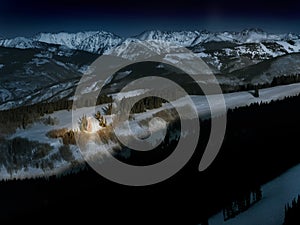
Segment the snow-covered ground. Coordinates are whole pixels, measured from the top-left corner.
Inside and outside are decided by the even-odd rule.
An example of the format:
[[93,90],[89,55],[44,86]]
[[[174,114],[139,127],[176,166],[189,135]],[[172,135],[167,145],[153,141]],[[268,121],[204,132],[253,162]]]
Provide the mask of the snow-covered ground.
[[[233,109],[235,108],[249,105],[253,103],[267,103],[273,100],[280,100],[285,98],[285,97],[298,95],[300,92],[300,83],[294,83],[296,84],[285,85],[262,89],[259,90],[259,97],[254,97],[251,93],[247,91],[223,94],[227,110],[228,109]],[[205,118],[210,114],[210,108],[205,96],[192,95],[191,97],[196,107],[200,117]],[[161,108],[150,110],[142,114],[137,115],[136,118],[143,119],[148,118],[150,113],[152,115],[163,109]],[[177,107],[184,106],[186,103],[186,99],[187,98],[183,97],[171,103]],[[172,104],[165,104],[163,108],[172,108]],[[221,96],[215,95],[216,99],[220,99]],[[218,107],[216,107],[216,112],[218,112]],[[222,106],[220,103],[220,107]]]
[[[32,141],[36,141],[50,144],[53,148],[50,154],[52,154],[58,151],[59,147],[63,145],[62,140],[58,139],[52,139],[46,136],[49,131],[63,128],[72,129],[78,129],[78,120],[84,115],[91,118],[93,128],[91,129],[94,131],[100,129],[97,121],[92,118],[96,111],[100,110],[104,105],[95,107],[88,107],[77,109],[73,111],[61,110],[49,115],[45,115],[45,118],[50,117],[58,119],[58,123],[54,125],[48,125],[38,121],[25,129],[19,129],[12,135],[8,138],[10,139],[18,137],[27,138]],[[224,97],[227,109],[231,109],[251,104],[252,103],[269,102],[273,100],[283,99],[284,97],[298,95],[300,92],[300,83],[263,89],[259,90],[259,97],[255,98],[250,92],[240,92],[224,94]],[[130,127],[134,135],[139,136],[148,129],[144,127],[138,122],[147,119],[152,119],[154,114],[162,110],[174,107],[182,107],[187,103],[185,97],[179,99],[172,103],[173,105],[166,103],[160,108],[149,110],[144,113],[137,114],[133,117],[136,119],[130,122]],[[6,172],[5,168],[0,169],[0,180],[4,179],[36,177],[46,175],[51,175],[54,171],[58,172],[63,168],[70,165],[70,162],[60,161],[59,163],[55,163],[55,170],[49,171],[37,170],[33,168],[26,171],[21,171],[15,172],[12,177]],[[201,118],[204,118],[210,115],[210,108],[205,96],[191,96],[194,103]],[[131,92],[114,95],[115,100],[121,97],[119,96],[126,97],[133,96],[147,92],[147,91],[138,90],[135,92]],[[83,162],[83,158],[80,153],[78,147],[74,146],[72,150],[74,158],[79,162]],[[163,127],[159,120],[158,123],[152,125],[163,128]],[[110,116],[107,116],[107,122],[111,121]],[[113,143],[106,148],[110,148],[115,144]],[[218,114],[218,102],[217,104],[216,110]],[[152,130],[157,130],[153,126]],[[220,107],[220,112],[222,111]]]
[[262,200],[250,207],[249,209],[233,218],[224,222],[222,212],[215,215],[209,219],[209,225],[222,225],[220,224],[229,225],[281,225],[284,220],[284,208],[287,203],[291,203],[292,200],[300,194],[300,165],[297,165],[275,179],[262,186],[263,197]]

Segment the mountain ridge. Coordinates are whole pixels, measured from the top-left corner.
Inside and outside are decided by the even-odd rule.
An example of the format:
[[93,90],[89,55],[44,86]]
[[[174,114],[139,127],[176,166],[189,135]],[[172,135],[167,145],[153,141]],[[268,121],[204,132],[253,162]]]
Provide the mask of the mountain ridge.
[[231,31],[213,32],[205,30],[197,30],[191,31],[187,30],[175,31],[148,30],[144,31],[137,35],[132,36],[128,38],[122,37],[110,32],[104,31],[86,31],[73,33],[69,32],[45,33],[40,33],[32,37],[27,38],[25,37],[18,37],[7,39],[0,38],[0,46],[25,49],[28,48],[38,48],[40,43],[63,45],[71,49],[80,50],[101,54],[107,50],[122,44],[127,39],[137,39],[142,41],[151,40],[158,40],[170,42],[180,45],[183,47],[193,47],[197,45],[213,41],[219,42],[224,41],[232,42],[237,44],[254,43],[258,43],[264,41],[268,42],[283,41],[294,41],[300,40],[300,35],[291,33],[275,34],[269,33],[257,28],[251,28],[238,31]]
[[[247,29],[240,32],[210,32],[205,30],[201,31],[146,31],[136,36],[128,38],[123,38],[105,31],[98,31],[71,33],[62,32],[58,33],[42,33],[30,38],[19,37],[11,39],[0,39],[0,110],[41,101],[69,97],[74,90],[75,84],[81,75],[90,71],[89,67],[101,54],[111,54],[133,60],[141,54],[158,54],[171,52],[173,46],[180,45],[185,47],[193,52],[193,57],[199,57],[207,64],[209,68],[218,78],[220,83],[259,83],[270,82],[274,76],[300,74],[300,36],[293,34],[270,34],[258,29]],[[169,55],[167,59],[181,63],[182,56],[174,54],[174,58]],[[145,52],[141,51],[140,44]],[[136,45],[131,45],[132,41]]]

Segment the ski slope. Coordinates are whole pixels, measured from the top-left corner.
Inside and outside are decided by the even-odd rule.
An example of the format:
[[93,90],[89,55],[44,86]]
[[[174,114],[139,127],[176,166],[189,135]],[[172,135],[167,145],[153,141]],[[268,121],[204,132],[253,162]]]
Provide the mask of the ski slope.
[[271,225],[282,225],[284,218],[284,208],[287,203],[292,201],[296,197],[300,194],[300,165],[297,165],[278,177],[273,180],[262,186],[262,190],[263,196],[262,200],[253,205],[249,209],[233,218],[228,220],[224,223],[222,211],[209,219],[209,225]]

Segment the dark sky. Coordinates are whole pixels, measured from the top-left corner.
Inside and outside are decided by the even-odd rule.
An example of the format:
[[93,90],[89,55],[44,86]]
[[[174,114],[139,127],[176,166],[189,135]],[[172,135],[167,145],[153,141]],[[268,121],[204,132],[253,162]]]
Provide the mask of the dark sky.
[[264,3],[260,0],[244,1],[246,0],[231,0],[227,1],[223,0],[208,0],[204,1],[196,0],[176,0],[172,1],[168,0],[151,0],[147,1],[143,0],[116,1],[110,0],[103,1],[89,0],[45,0],[35,1],[31,0],[27,1],[15,0],[0,0],[0,37],[31,36],[40,32],[53,32],[66,31],[71,32],[91,30],[104,30],[112,32],[124,37],[135,35],[145,30],[153,29],[168,30],[201,30],[206,29],[212,31],[236,30],[237,31],[246,28],[261,28],[269,32],[287,32],[300,33],[300,1],[288,0],[280,1],[272,3]]

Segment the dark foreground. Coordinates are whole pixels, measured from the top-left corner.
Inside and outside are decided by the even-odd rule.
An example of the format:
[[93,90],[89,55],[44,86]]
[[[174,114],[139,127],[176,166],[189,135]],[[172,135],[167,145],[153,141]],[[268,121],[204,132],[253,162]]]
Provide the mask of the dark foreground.
[[[227,205],[233,200],[254,189],[277,176],[300,161],[300,152],[298,146],[300,118],[300,97],[295,97],[264,105],[254,105],[228,112],[228,123],[225,141],[217,158],[207,170],[201,173],[197,170],[209,131],[209,121],[203,122],[201,126],[201,136],[198,149],[190,161],[181,171],[171,178],[158,184],[142,187],[132,187],[113,183],[103,178],[92,170],[88,168],[75,174],[68,175],[57,178],[1,182],[0,187],[1,200],[0,205],[0,213],[1,221],[12,222],[16,220],[26,221],[55,222],[61,221],[74,222],[81,220],[95,221],[99,224],[104,224],[116,222],[126,222],[143,224],[152,222],[156,223],[185,220],[187,224],[198,224]],[[132,154],[132,159],[140,155]]]

